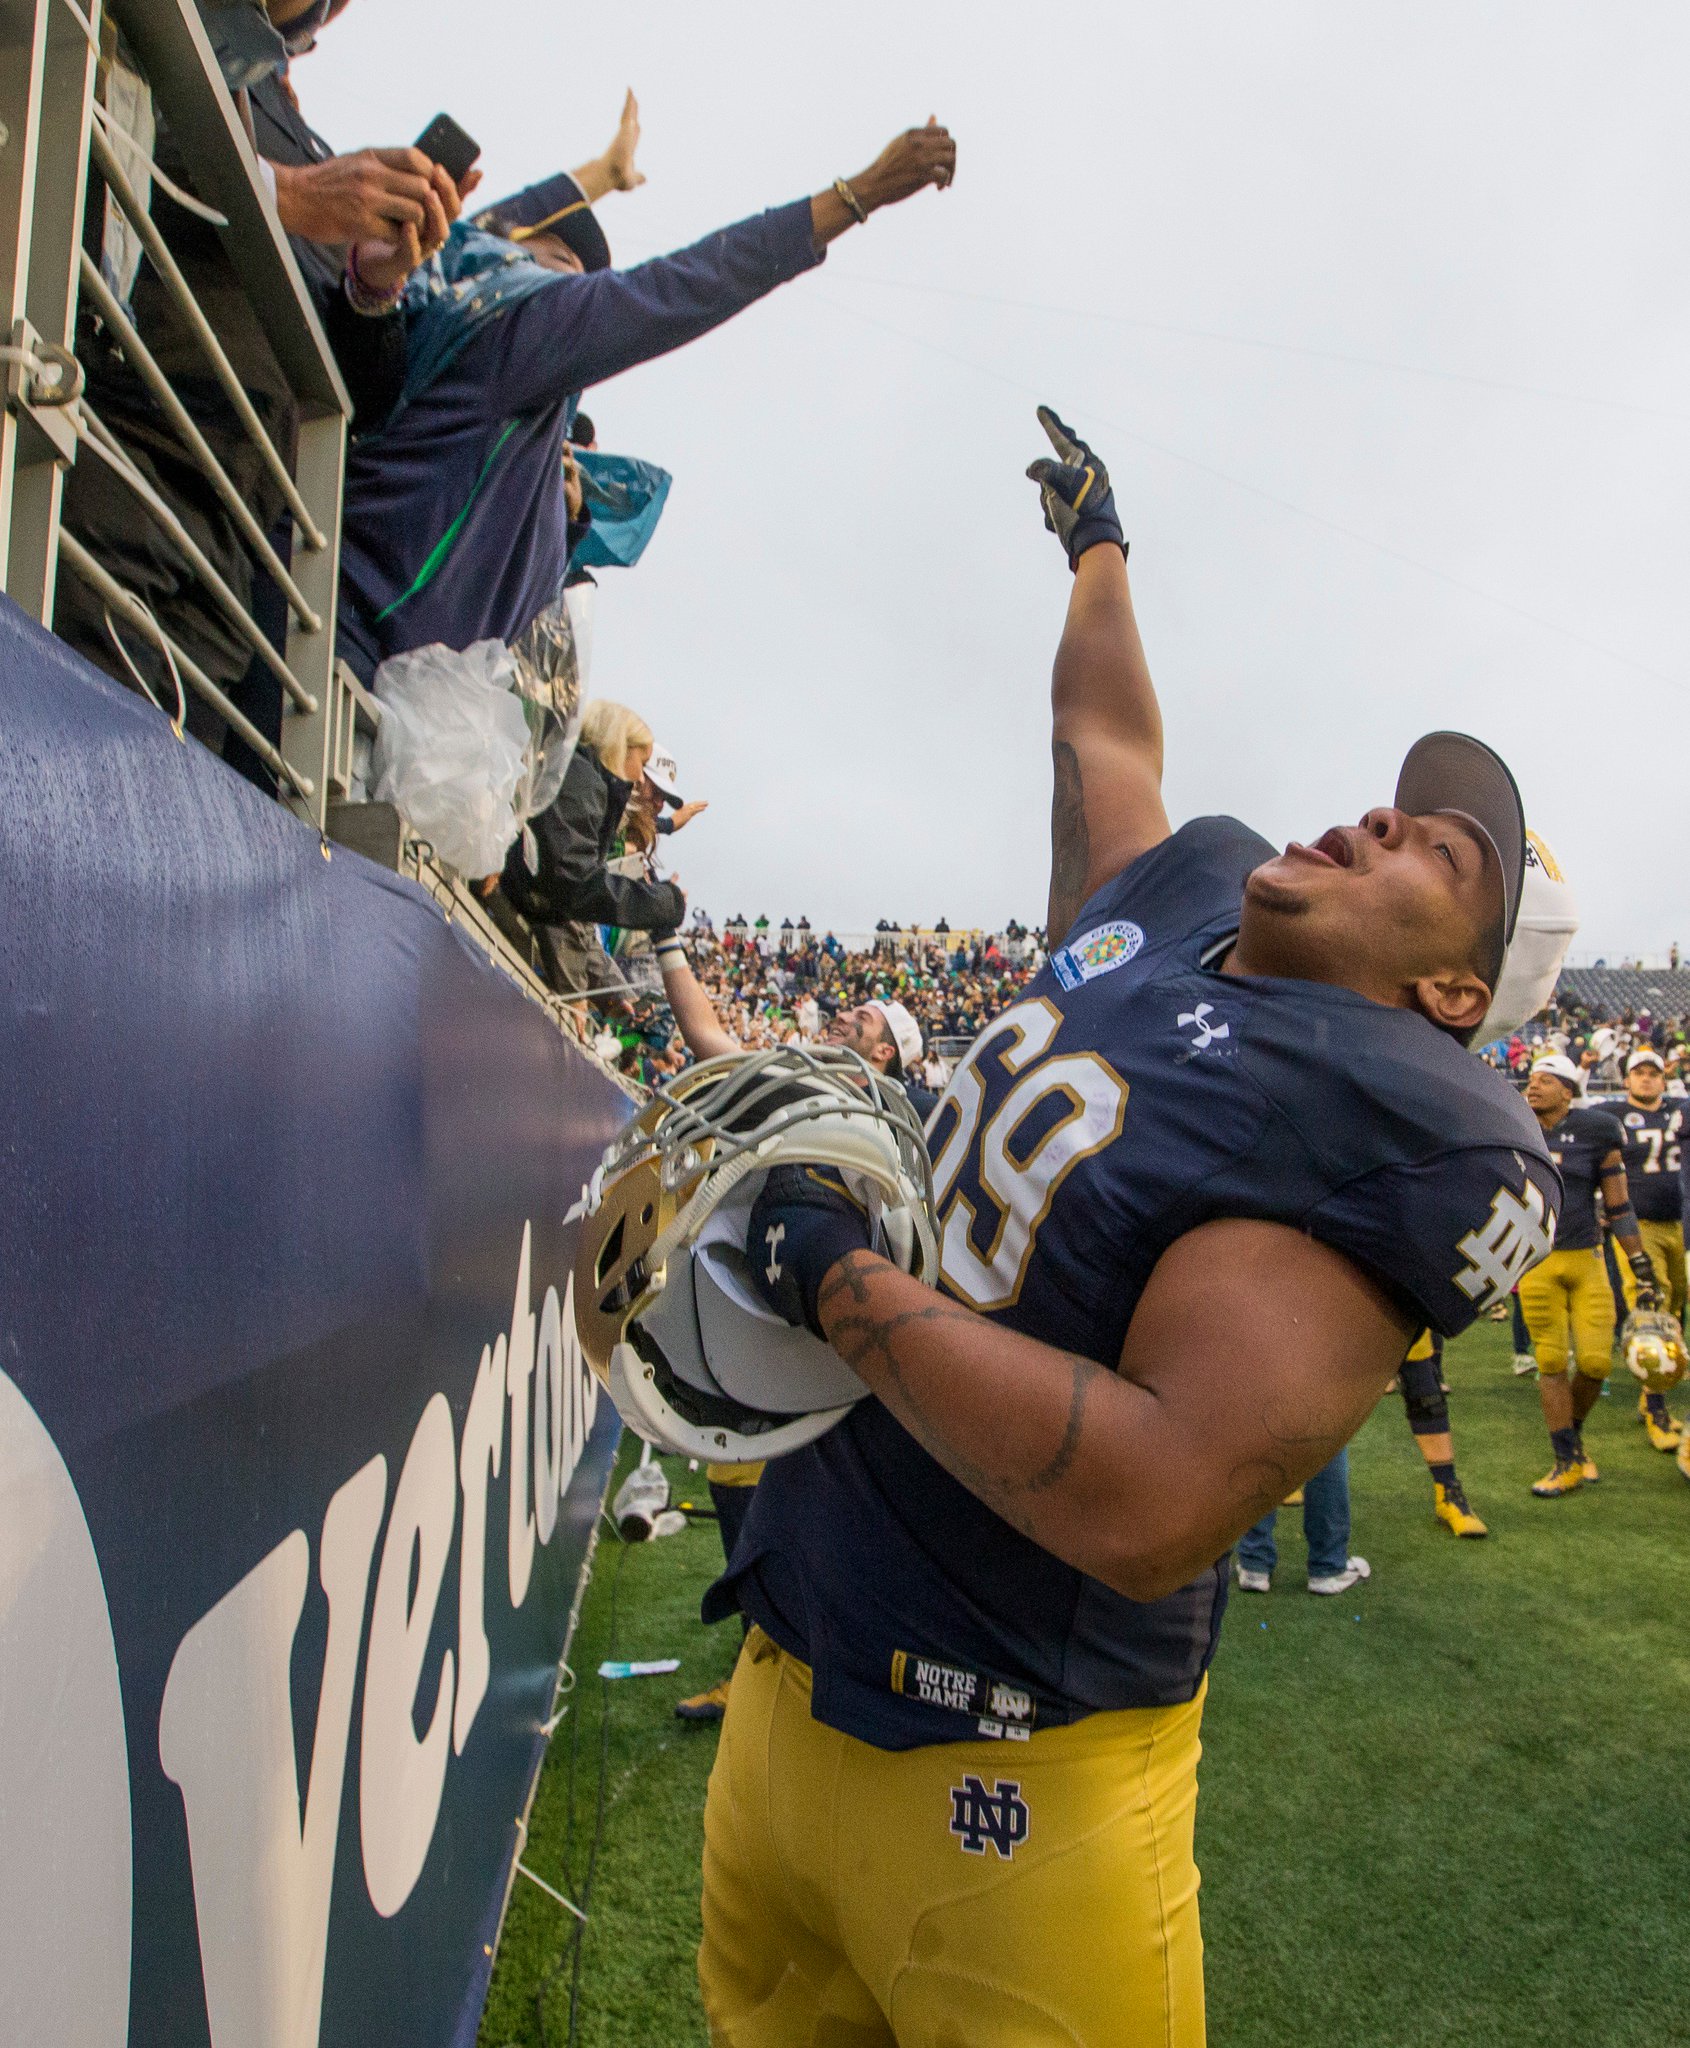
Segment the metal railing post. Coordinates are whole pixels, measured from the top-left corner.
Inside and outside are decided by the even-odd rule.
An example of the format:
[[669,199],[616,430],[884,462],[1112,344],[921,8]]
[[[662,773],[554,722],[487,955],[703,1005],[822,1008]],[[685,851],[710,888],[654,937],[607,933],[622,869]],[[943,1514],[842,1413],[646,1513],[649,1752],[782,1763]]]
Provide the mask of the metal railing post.
[[[0,0],[0,339],[9,342],[18,322],[26,314],[35,216],[36,176],[49,15],[54,0]],[[15,483],[19,445],[27,430],[9,405],[0,414],[0,587],[9,587],[14,524]]]
[[[33,155],[32,210],[22,315],[40,338],[63,349],[72,343],[77,297],[80,241],[87,177],[90,108],[97,55],[81,13],[59,0],[40,0],[45,13],[38,106],[39,132]],[[51,622],[57,567],[57,535],[65,466],[61,441],[23,429],[13,456],[12,501],[5,579],[7,593],[36,619]],[[97,22],[96,0],[89,11]]]
[[[281,748],[284,757],[314,788],[310,799],[292,796],[293,807],[319,827],[325,826],[337,716],[342,712],[332,632],[306,630],[290,618],[286,655],[289,667],[310,692],[319,707],[312,713],[290,708],[283,724]],[[345,422],[339,413],[302,414],[298,429],[296,467],[298,487],[330,542],[322,551],[296,550],[292,568],[302,594],[323,621],[333,621],[337,611],[341,502],[345,465]]]

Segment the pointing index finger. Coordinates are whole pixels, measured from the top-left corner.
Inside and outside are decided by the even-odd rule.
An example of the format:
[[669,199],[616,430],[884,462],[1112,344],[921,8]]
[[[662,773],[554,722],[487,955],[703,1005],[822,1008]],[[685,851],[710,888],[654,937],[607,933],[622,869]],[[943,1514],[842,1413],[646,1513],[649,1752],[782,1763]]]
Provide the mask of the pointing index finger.
[[1076,464],[1083,461],[1083,453],[1072,432],[1048,406],[1040,405],[1037,411],[1037,417],[1056,451],[1065,464]]

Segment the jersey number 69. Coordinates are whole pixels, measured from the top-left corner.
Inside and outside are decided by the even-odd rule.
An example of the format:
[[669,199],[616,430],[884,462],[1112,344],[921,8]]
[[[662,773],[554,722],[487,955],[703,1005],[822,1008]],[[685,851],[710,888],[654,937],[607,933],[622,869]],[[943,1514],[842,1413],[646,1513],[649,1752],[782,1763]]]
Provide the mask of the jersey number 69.
[[1014,1006],[983,1033],[955,1074],[928,1127],[933,1162],[943,1277],[953,1293],[978,1311],[1000,1309],[1016,1303],[1025,1281],[1037,1232],[1068,1172],[1120,1136],[1129,1092],[1127,1084],[1096,1052],[1049,1053],[1063,1019],[1051,1002],[1040,997]]

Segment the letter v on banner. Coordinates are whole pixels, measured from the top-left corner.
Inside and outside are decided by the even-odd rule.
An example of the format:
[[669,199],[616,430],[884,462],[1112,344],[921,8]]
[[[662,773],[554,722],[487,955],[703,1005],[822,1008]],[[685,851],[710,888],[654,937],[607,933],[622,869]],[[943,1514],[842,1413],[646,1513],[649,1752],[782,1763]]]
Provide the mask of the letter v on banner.
[[306,1595],[310,1552],[304,1531],[295,1530],[186,1633],[171,1664],[160,1715],[158,1755],[184,1800],[212,2048],[318,2048],[331,1890],[349,1732],[372,1557],[386,1498],[386,1460],[378,1455],[335,1492],[324,1518],[318,1573],[329,1604],[327,1638],[307,1790],[301,1813],[290,1688],[291,1653]]

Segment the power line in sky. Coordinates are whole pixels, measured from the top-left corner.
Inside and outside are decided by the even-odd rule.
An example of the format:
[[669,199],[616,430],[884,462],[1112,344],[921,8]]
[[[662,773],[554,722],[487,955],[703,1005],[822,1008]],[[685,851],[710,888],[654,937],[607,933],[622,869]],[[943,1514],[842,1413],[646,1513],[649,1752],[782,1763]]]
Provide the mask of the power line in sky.
[[[1568,642],[1680,691],[1685,687],[1683,679],[1615,649],[1436,565],[1368,534],[1117,422],[1094,415],[1096,424],[1152,452],[1211,477],[1294,516],[1413,569]],[[808,295],[845,314],[1040,402],[1038,394],[1022,381],[937,342],[868,313],[812,286]]]
[[829,270],[831,280],[962,300],[1137,329],[1231,346],[1333,362],[1390,373],[1478,387],[1557,402],[1625,413],[1690,426],[1690,414],[1624,400],[1531,385],[1485,375],[1373,357],[1347,351],[1249,336],[1128,315],[1091,307],[1072,307],[914,280],[879,277],[839,267]]

